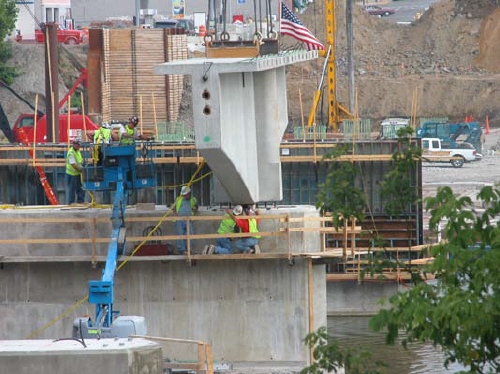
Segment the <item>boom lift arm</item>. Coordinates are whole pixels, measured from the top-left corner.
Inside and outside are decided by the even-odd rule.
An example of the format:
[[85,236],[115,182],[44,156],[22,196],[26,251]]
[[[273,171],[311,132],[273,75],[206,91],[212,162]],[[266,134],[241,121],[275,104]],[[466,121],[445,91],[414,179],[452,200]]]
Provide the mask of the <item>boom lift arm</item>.
[[[155,185],[154,166],[152,162],[152,152],[151,143],[145,141],[141,150],[142,162],[136,163],[136,145],[102,145],[103,165],[99,166],[92,164],[86,165],[84,169],[84,189],[89,190],[114,190],[115,193],[111,216],[112,228],[105,266],[103,270],[101,280],[89,280],[89,302],[95,305],[95,319],[85,318],[76,318],[73,325],[73,338],[127,337],[132,334],[146,334],[146,325],[143,317],[137,316],[120,316],[119,311],[114,309],[114,279],[117,268],[118,256],[124,253],[126,238],[126,230],[125,221],[126,205],[130,191],[140,188],[151,187]],[[86,147],[84,151],[86,155],[90,154],[90,150]]]
[[124,218],[125,218],[126,204],[128,194],[125,190],[125,185],[122,171],[119,167],[118,173],[117,188],[112,209],[112,213],[111,217],[112,227],[111,240],[108,249],[107,257],[101,280],[89,281],[89,302],[96,305],[96,318],[95,316],[96,325],[109,328],[113,321],[113,317],[120,313],[113,309],[114,297],[114,277],[116,269],[118,255],[122,253],[125,245],[125,236],[126,230]]

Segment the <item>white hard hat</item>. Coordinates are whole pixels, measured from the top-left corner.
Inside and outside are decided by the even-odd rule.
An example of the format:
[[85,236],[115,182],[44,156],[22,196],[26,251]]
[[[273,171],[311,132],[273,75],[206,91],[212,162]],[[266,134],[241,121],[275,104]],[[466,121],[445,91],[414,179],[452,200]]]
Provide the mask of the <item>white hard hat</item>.
[[186,195],[190,193],[191,192],[191,188],[188,186],[183,186],[180,193],[182,195]]
[[240,205],[236,205],[233,209],[233,214],[236,215],[241,215],[243,211],[243,207]]

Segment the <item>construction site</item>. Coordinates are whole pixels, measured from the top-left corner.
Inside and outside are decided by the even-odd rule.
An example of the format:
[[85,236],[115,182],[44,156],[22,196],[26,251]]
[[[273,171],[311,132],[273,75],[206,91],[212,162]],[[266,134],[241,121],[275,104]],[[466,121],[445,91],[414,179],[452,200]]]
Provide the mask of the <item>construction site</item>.
[[[325,43],[325,50],[296,49],[296,42],[268,37],[246,40],[223,36],[197,37],[202,50],[190,48],[195,39],[166,29],[89,29],[88,46],[58,47],[52,25],[48,25],[45,46],[22,44],[15,47],[23,56],[23,62],[46,60],[31,70],[47,89],[27,88],[28,73],[20,76],[12,86],[0,88],[5,142],[0,145],[0,220],[7,236],[0,240],[0,363],[11,372],[66,372],[77,365],[83,373],[107,370],[112,372],[293,373],[312,363],[312,351],[303,343],[304,336],[327,324],[327,315],[362,315],[376,312],[378,298],[393,293],[428,261],[426,248],[437,241],[437,233],[428,232],[421,199],[429,193],[423,163],[445,165],[436,170],[451,178],[462,170],[480,169],[474,165],[498,165],[496,89],[498,52],[491,43],[500,11],[486,0],[483,8],[466,1],[441,1],[432,6],[413,27],[414,35],[438,28],[462,29],[460,43],[469,43],[479,50],[468,58],[445,51],[432,62],[433,71],[427,71],[416,50],[406,45],[405,60],[398,59],[399,47],[409,40],[439,49],[440,36],[411,39],[411,29],[389,24],[353,8],[354,39],[346,34],[345,5],[326,0],[308,8],[300,17],[303,23],[318,26],[317,38]],[[475,161],[465,162],[458,153],[441,152],[436,158],[417,160],[405,176],[407,191],[418,198],[406,204],[404,212],[389,215],[386,206],[393,197],[382,194],[381,186],[393,163],[393,154],[403,148],[395,132],[404,125],[396,121],[379,124],[383,116],[400,119],[425,135],[411,138],[410,144],[419,148],[422,138],[437,139],[459,150],[462,143],[472,144]],[[366,202],[363,219],[346,218],[335,226],[331,213],[323,211],[318,196],[330,173],[349,163],[358,171],[351,184],[363,191]],[[252,253],[210,254],[206,249],[224,236],[235,242],[248,236],[248,232],[218,233],[219,224],[238,204],[253,205],[258,212],[258,250]],[[67,152],[75,139],[81,143],[84,203],[67,205]],[[127,145],[115,141],[97,146],[91,136],[103,125],[124,125],[131,115],[139,118],[138,130],[146,138]],[[197,214],[184,217],[186,233],[178,233],[177,200],[186,185],[197,199]],[[385,58],[384,48],[365,49],[376,29],[379,40],[397,32],[402,35],[387,45],[391,58]],[[361,276],[374,255],[393,263],[374,276]],[[345,61],[351,49],[356,63],[356,94]],[[337,159],[328,155],[343,145],[351,150]],[[435,26],[436,20],[450,19],[451,11],[457,21]],[[499,183],[495,172],[484,183]],[[79,110],[72,110],[72,99],[80,103]],[[179,242],[185,242],[185,252],[180,251]]]

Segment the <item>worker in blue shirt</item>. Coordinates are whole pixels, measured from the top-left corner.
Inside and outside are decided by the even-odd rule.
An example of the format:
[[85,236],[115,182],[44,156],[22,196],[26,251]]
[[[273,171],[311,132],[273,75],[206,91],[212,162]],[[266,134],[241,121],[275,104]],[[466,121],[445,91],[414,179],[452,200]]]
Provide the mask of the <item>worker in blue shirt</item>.
[[[188,186],[183,186],[180,194],[177,198],[174,205],[174,214],[181,217],[193,216],[198,210],[198,204],[196,198],[191,196],[191,188]],[[177,235],[186,235],[187,231],[187,220],[176,220],[176,229]],[[187,240],[179,239],[177,242],[177,251],[181,254],[186,254],[187,248]],[[189,233],[192,234],[194,233],[193,222],[189,220]],[[190,241],[190,246],[192,249],[192,241]]]

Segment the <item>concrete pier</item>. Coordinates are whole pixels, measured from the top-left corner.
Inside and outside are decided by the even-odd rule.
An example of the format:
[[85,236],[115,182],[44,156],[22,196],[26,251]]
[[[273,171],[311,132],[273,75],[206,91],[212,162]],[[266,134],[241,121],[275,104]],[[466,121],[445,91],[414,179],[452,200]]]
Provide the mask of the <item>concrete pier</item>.
[[[310,361],[309,351],[302,341],[307,333],[326,324],[326,298],[325,265],[314,263],[311,254],[320,250],[321,236],[314,228],[320,226],[312,220],[319,215],[314,207],[303,206],[271,209],[262,213],[261,255],[220,255],[205,256],[200,254],[204,245],[214,243],[215,238],[193,240],[192,256],[144,256],[130,259],[117,273],[115,279],[115,307],[124,315],[140,315],[146,318],[149,335],[206,341],[212,345],[214,363],[253,362],[293,363],[302,367]],[[93,316],[94,308],[85,301],[88,281],[100,279],[110,226],[104,219],[109,216],[109,209],[71,210],[52,208],[47,210],[35,209],[1,210],[0,219],[10,237],[0,240],[0,339],[51,338],[70,337],[74,318],[86,315]],[[144,217],[155,215],[159,220],[167,211],[158,206],[156,211],[127,210],[127,252],[136,245],[145,228],[153,224]],[[219,220],[210,221],[207,216],[222,213],[202,209],[195,224],[196,235],[209,235],[215,233]],[[191,358],[189,350],[181,346],[170,348],[166,356],[177,361]],[[166,222],[161,225],[164,235],[174,235],[173,222]],[[283,215],[283,219],[263,219],[268,216]],[[287,220],[289,227],[283,231],[280,225]]]
[[110,373],[131,374],[141,373],[158,374],[163,374],[161,345],[146,340],[133,338],[135,339],[116,339],[88,340],[81,342],[74,340],[0,340],[0,373],[30,374],[69,373],[76,372],[80,374]]
[[288,123],[287,110],[285,66],[318,58],[317,51],[296,51],[288,53],[252,58],[199,58],[169,62],[155,66],[155,74],[180,74],[192,76],[193,113],[195,128],[196,148],[206,160],[220,183],[215,184],[215,202],[230,201],[244,203],[263,201],[282,201],[281,168],[279,146]]

